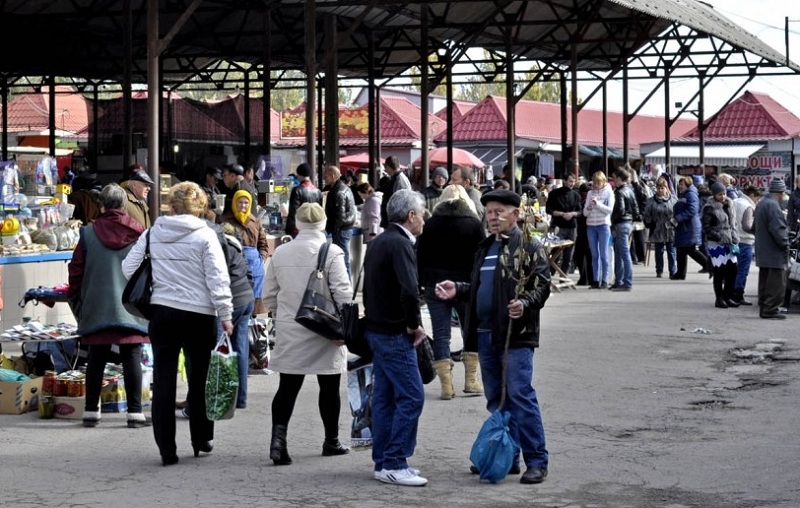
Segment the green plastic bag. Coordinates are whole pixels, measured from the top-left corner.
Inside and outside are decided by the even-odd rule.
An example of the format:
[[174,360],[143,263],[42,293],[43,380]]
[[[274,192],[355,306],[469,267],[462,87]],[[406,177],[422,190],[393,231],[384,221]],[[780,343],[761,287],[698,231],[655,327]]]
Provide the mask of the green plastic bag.
[[212,349],[206,383],[206,415],[209,420],[214,421],[231,419],[234,415],[239,385],[237,353],[233,349],[228,335],[223,333],[213,351]]

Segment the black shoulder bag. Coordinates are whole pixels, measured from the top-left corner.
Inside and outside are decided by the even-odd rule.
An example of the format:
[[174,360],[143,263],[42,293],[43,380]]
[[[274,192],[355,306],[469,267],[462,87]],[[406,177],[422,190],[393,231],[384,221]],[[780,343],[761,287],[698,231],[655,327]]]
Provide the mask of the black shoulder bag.
[[147,230],[146,237],[146,248],[144,258],[139,266],[128,281],[122,295],[122,303],[125,309],[131,314],[149,320],[152,314],[151,298],[152,294],[152,267],[149,247],[150,243],[149,241],[150,229]]
[[310,276],[299,308],[294,320],[312,331],[330,340],[344,340],[340,311],[331,294],[325,270],[325,265],[330,244],[326,242],[321,246],[318,256],[317,266]]

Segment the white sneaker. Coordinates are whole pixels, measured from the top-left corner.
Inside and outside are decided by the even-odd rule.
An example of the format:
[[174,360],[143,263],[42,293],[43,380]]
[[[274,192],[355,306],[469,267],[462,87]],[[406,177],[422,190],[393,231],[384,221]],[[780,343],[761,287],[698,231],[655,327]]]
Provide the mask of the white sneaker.
[[385,483],[407,486],[424,486],[427,484],[428,480],[420,476],[409,468],[404,469],[390,470],[383,469],[379,472],[378,480]]
[[[374,471],[374,479],[376,480],[380,480],[381,475],[381,471]],[[418,476],[420,472],[418,469],[413,468],[409,467],[408,470],[413,473],[413,474]]]

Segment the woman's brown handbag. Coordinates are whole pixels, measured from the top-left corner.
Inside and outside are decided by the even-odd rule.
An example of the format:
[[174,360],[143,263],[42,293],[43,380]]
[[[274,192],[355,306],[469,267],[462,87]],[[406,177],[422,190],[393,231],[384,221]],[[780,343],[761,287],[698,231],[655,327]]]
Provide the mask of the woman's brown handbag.
[[298,311],[294,320],[315,333],[331,340],[344,340],[340,311],[331,294],[324,268],[330,244],[326,242],[321,246],[318,256],[317,267],[311,274]]

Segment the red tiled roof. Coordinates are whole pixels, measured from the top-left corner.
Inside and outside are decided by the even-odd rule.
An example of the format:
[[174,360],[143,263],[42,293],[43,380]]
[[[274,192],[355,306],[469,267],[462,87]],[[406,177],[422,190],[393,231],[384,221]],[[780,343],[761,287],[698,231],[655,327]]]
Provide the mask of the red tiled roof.
[[[218,101],[196,101],[185,99],[193,105],[206,113],[218,123],[237,135],[240,139],[244,141],[244,127],[245,123],[244,114],[244,96],[240,94]],[[263,136],[263,99],[250,97],[250,136],[252,141],[260,142]],[[280,115],[270,108],[271,121],[270,126],[271,133],[270,140],[277,141],[280,135]]]
[[[707,141],[734,141],[780,139],[786,139],[794,137],[800,134],[800,119],[766,94],[747,91],[708,120],[703,137]],[[697,127],[685,134],[684,138],[695,140],[700,137]]]
[[[410,139],[419,140],[421,131],[421,108],[405,97],[387,96],[381,98],[381,141],[392,139]],[[431,138],[445,131],[445,122],[434,115],[429,115],[429,134]]]
[[[502,97],[489,96],[453,124],[453,141],[494,141],[506,139],[506,99]],[[516,137],[550,143],[561,143],[560,117],[561,118],[560,104],[525,100],[520,100],[515,109]],[[629,123],[629,143],[635,148],[642,143],[663,139],[664,125],[664,117],[637,115]],[[579,112],[579,126],[578,133],[579,143],[587,145],[602,145],[602,111],[585,108]],[[607,140],[609,147],[622,147],[622,113],[608,111],[607,116],[608,129]],[[690,119],[678,119],[671,128],[672,137],[685,133],[695,122]],[[572,130],[569,106],[567,112],[567,131],[570,138]],[[444,132],[433,139],[441,143],[447,139]]]
[[[474,107],[476,106],[476,103],[468,101],[458,100],[453,100],[453,121],[455,122],[463,116]],[[435,116],[441,119],[446,122],[447,120],[447,108],[445,107],[435,113]]]
[[[8,132],[41,131],[49,129],[49,106],[48,87],[43,87],[41,93],[23,95],[16,98],[8,104]],[[87,125],[89,113],[88,104],[83,95],[77,93],[69,86],[62,85],[56,87],[55,105],[56,111],[55,117],[56,129],[72,132],[80,131]]]
[[[175,140],[188,141],[242,141],[242,137],[236,134],[226,127],[220,124],[202,109],[195,106],[192,102],[173,96],[172,107],[172,133]],[[98,101],[98,125],[100,133],[121,133],[123,129],[123,98]],[[147,92],[137,92],[132,94],[132,124],[134,132],[147,132]],[[169,115],[163,114],[163,128],[166,133]],[[90,132],[93,126],[89,124],[85,129]],[[161,107],[166,111],[166,103],[162,101]]]

